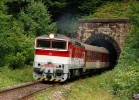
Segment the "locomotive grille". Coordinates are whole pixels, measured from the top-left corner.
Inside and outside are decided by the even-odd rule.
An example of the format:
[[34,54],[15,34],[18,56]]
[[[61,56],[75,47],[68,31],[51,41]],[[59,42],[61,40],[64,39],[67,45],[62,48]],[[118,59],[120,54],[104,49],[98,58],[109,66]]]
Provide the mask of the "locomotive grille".
[[56,72],[57,73],[61,74],[62,72],[63,74],[63,70],[59,69],[57,69]]

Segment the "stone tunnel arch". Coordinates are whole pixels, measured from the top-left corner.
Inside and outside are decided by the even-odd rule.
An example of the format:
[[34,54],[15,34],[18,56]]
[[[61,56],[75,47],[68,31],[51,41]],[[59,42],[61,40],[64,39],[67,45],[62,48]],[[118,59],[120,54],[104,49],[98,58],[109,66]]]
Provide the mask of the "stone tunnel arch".
[[85,42],[86,44],[90,44],[92,45],[104,47],[109,50],[110,54],[110,64],[112,68],[117,64],[118,60],[119,57],[122,50],[124,46],[125,40],[127,34],[130,30],[130,20],[127,18],[89,18],[85,19],[79,19],[79,26],[77,32],[77,37],[75,38],[81,42]]
[[113,38],[106,34],[101,33],[97,33],[97,35],[94,31],[90,37],[86,39],[85,43],[88,44],[96,46],[104,47],[109,51],[110,55],[109,54],[110,58],[109,56],[110,60],[110,67],[113,68],[117,63],[119,56],[121,52],[121,49],[118,44]]

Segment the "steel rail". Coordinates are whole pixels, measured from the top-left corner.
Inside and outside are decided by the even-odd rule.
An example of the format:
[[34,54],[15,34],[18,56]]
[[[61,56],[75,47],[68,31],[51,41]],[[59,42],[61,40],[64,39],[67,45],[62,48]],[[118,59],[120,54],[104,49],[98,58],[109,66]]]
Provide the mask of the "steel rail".
[[18,85],[13,86],[9,87],[5,87],[0,89],[0,94],[4,92],[16,89],[30,85],[41,83],[38,81],[31,81],[33,82],[29,82]]
[[28,100],[26,99],[30,98],[30,96],[31,96],[38,92],[43,90],[52,88],[54,85],[52,85],[48,87],[44,87],[44,88],[30,93],[18,98],[18,100]]
[[21,100],[30,96],[34,94],[35,93],[39,92],[40,91],[48,88],[48,89],[52,87],[53,86],[55,85],[50,84],[46,84],[36,81],[38,82],[34,81],[36,82],[30,82],[16,86],[12,86],[14,87],[0,89],[0,100]]

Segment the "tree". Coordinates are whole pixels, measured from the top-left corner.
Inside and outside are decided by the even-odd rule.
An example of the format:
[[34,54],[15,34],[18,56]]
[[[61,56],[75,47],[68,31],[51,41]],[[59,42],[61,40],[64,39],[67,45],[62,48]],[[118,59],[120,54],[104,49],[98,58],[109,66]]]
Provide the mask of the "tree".
[[37,36],[50,33],[51,32],[55,32],[56,30],[56,24],[51,22],[51,17],[49,13],[43,4],[44,3],[38,2],[32,2],[28,7],[26,11],[20,13],[18,17],[20,18],[18,19],[24,23],[24,27],[25,33],[23,34],[29,35],[33,35]]
[[82,4],[78,7],[82,10],[80,11],[82,11],[87,14],[95,12],[96,9],[102,5],[105,1],[101,0],[83,0]]
[[[19,68],[24,66],[27,64],[32,64],[34,53],[33,55],[34,48],[33,48],[35,36],[46,34],[50,32],[55,32],[56,28],[56,24],[51,22],[51,17],[44,5],[40,2],[34,2],[34,0],[30,1],[32,2],[27,2],[28,6],[27,5],[25,9],[21,9],[20,5],[22,5],[23,1],[16,1],[16,0],[12,2],[12,1],[7,0],[7,2],[3,0],[4,1],[0,1],[0,21],[1,19],[0,28],[0,66],[5,66],[3,65],[9,66],[14,69],[17,68]],[[18,6],[16,10],[11,10],[9,14],[9,9],[13,9],[9,5],[13,4],[17,4],[19,7]]]
[[50,12],[54,21],[58,20],[61,15],[63,15],[63,14],[65,11],[68,5],[67,0],[42,0],[46,8],[48,8],[48,9]]
[[125,46],[120,57],[118,66],[116,67],[114,80],[112,84],[112,86],[114,90],[115,93],[123,99],[129,98],[127,99],[132,99],[133,95],[134,94],[139,93],[139,83],[138,85],[139,79],[139,66],[138,68],[139,62],[139,52],[138,54],[139,48],[139,11],[138,6],[139,8],[139,3],[137,2],[136,2],[131,5],[131,13],[130,17],[131,23],[131,31],[126,38]]
[[9,45],[7,41],[7,37],[8,37],[10,32],[11,32],[10,26],[11,24],[11,20],[12,16],[8,15],[7,14],[7,7],[3,4],[6,3],[2,0],[0,2],[0,22],[1,20],[0,25],[0,65],[1,67],[4,63],[3,59],[6,54],[7,53],[9,49],[8,50],[8,45]]

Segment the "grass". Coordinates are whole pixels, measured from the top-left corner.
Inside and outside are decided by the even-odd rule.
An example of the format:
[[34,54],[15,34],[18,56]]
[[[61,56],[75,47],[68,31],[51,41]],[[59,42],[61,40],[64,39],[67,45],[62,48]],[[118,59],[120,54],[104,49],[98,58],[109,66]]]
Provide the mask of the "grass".
[[34,100],[53,100],[51,99],[56,100],[119,100],[119,98],[114,96],[112,91],[113,91],[110,85],[108,84],[112,83],[113,79],[112,75],[112,71],[108,71],[110,72],[107,72],[101,75],[91,77],[84,79],[80,79],[71,83],[60,86],[57,87],[52,89],[53,90],[46,90],[40,93],[35,96],[36,99]]
[[8,86],[17,84],[25,82],[32,81],[33,80],[32,73],[32,67],[30,66],[26,66],[25,68],[21,69],[12,70],[9,68],[5,66],[6,67],[1,67],[0,70],[0,88]]
[[[112,94],[112,90],[110,86],[109,85],[110,82],[112,82],[112,74],[111,72],[107,72],[107,73],[94,77],[92,77],[78,81],[75,84],[71,89],[69,94],[70,95],[66,94],[65,95],[68,100],[118,100],[118,98],[114,97]],[[105,84],[107,83],[109,84],[104,86],[104,84]]]

